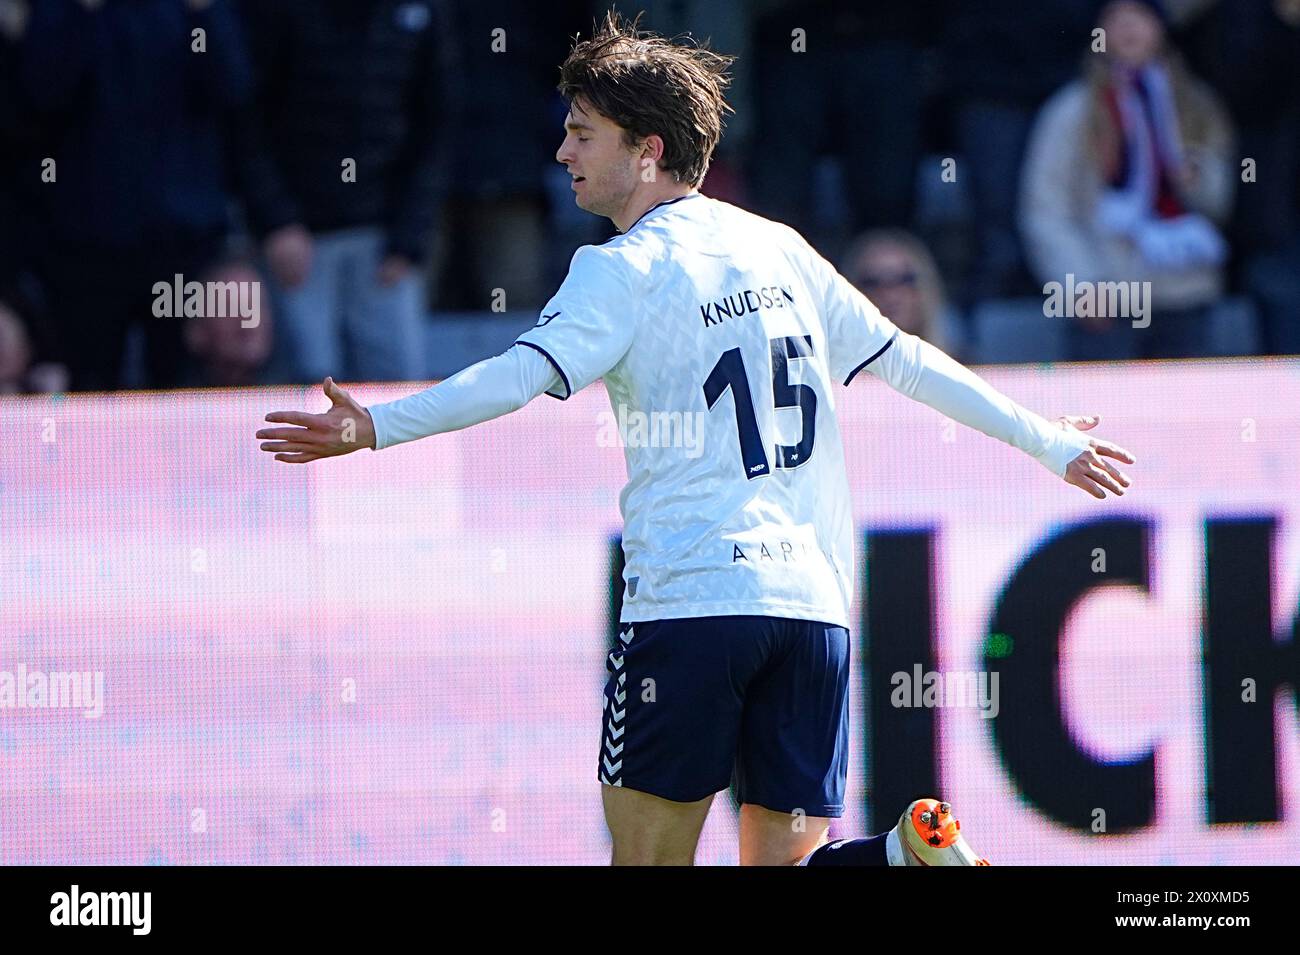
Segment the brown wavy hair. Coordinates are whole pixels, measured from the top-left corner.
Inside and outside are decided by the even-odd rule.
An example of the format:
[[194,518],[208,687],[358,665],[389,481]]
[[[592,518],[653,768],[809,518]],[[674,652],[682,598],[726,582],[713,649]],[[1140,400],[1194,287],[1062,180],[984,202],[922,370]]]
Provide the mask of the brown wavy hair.
[[724,127],[724,114],[733,111],[723,97],[731,79],[727,72],[736,57],[717,53],[685,36],[680,43],[639,29],[641,14],[629,22],[612,9],[594,29],[590,40],[576,40],[562,67],[558,90],[570,108],[581,97],[583,109],[593,109],[623,128],[623,143],[630,148],[654,133],[664,140],[664,152],[659,164],[677,179],[696,187],[702,182]]

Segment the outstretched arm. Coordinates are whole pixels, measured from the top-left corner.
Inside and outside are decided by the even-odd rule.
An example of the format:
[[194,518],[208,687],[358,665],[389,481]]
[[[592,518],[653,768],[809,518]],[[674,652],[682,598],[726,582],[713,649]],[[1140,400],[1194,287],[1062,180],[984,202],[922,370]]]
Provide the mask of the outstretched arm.
[[497,356],[476,363],[428,389],[391,402],[365,408],[327,377],[323,389],[333,406],[323,414],[286,411],[268,413],[265,420],[294,426],[258,430],[256,437],[266,439],[260,447],[285,463],[304,463],[365,448],[377,450],[427,436],[462,429],[517,410],[542,393],[560,386],[560,380],[549,360],[532,348],[516,346]]
[[1132,481],[1105,457],[1131,464],[1136,462],[1130,453],[1112,443],[1090,438],[1081,432],[1096,426],[1097,417],[1069,416],[1050,422],[1016,403],[938,348],[913,335],[899,331],[896,340],[865,368],[905,395],[926,404],[957,421],[1026,452],[1058,476],[1098,498],[1104,498],[1106,489],[1119,496]]
[[1131,481],[1105,457],[1133,464],[1133,455],[1111,443],[1090,438],[1080,432],[1096,426],[1097,417],[1065,416],[1051,423],[1015,403],[938,348],[894,325],[874,304],[791,229],[789,237],[804,250],[811,289],[826,321],[830,370],[847,385],[864,368],[889,383],[895,390],[930,406],[953,419],[1025,451],[1058,476],[1098,498],[1105,498],[1106,489],[1119,496]]

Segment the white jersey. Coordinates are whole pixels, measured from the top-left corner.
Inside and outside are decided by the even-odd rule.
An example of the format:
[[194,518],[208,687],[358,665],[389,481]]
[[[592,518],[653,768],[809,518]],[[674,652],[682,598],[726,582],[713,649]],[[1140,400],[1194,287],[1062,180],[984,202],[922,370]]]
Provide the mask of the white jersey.
[[834,391],[893,345],[899,331],[793,229],[696,192],[653,207],[626,232],[601,245],[579,248],[565,281],[518,343],[544,353],[563,381],[548,393],[563,399],[603,377],[613,409],[607,430],[624,444],[629,482],[620,496],[626,558],[622,622],[713,615],[755,614],[813,620],[847,627],[854,583],[854,527]]

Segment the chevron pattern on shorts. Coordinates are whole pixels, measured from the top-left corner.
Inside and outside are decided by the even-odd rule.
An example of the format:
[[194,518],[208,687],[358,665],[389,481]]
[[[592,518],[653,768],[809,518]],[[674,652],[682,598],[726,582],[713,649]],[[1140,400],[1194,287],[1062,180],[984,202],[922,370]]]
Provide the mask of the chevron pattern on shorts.
[[604,728],[599,773],[600,781],[611,786],[622,786],[621,773],[623,766],[624,735],[626,728],[626,673],[624,669],[624,658],[627,647],[634,637],[634,628],[630,626],[626,632],[619,635],[620,644],[610,652],[607,658],[607,669],[614,678],[612,695],[608,686],[603,696],[603,710]]

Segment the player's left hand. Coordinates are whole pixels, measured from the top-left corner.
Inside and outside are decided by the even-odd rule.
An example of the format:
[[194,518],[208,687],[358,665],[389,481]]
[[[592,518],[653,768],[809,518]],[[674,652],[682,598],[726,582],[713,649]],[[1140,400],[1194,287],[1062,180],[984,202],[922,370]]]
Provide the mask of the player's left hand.
[[373,448],[375,444],[374,424],[368,410],[327,377],[323,384],[324,393],[331,401],[331,408],[322,415],[291,411],[277,411],[266,415],[265,421],[289,424],[297,427],[261,429],[255,434],[258,439],[271,439],[260,445],[261,450],[275,452],[275,459],[288,463],[307,463],[321,458],[346,454],[364,448]]
[[[1090,438],[1090,448],[1080,453],[1068,466],[1063,478],[1066,482],[1081,488],[1098,499],[1105,499],[1107,489],[1117,496],[1123,495],[1124,489],[1131,485],[1131,479],[1121,470],[1106,460],[1107,456],[1131,465],[1136,461],[1131,453],[1115,444],[1095,438]],[[1099,423],[1099,415],[1086,416],[1060,416],[1052,422],[1063,429],[1091,430]]]

